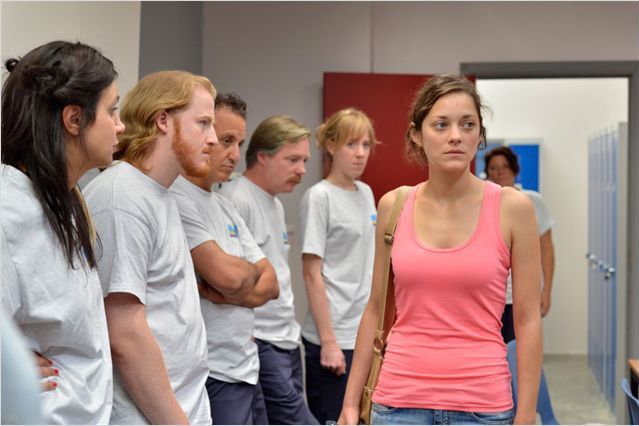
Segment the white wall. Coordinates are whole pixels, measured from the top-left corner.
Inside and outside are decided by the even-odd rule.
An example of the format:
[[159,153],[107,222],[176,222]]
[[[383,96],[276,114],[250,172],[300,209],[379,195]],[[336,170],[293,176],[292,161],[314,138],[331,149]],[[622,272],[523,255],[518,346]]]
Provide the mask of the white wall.
[[[596,2],[237,2],[209,2],[204,5],[203,44],[203,72],[223,91],[235,90],[249,102],[248,135],[266,116],[283,113],[292,115],[313,129],[321,122],[322,76],[325,71],[397,73],[459,72],[461,62],[572,61],[639,60],[639,2]],[[314,149],[307,177],[292,196],[283,197],[288,221],[297,224],[297,206],[303,190],[320,179],[321,161],[318,152]],[[299,266],[299,246],[293,245],[291,254],[298,319],[306,312],[306,297]],[[569,351],[583,353],[583,337],[577,336]],[[551,352],[561,352],[566,346],[556,347],[553,339],[545,348]],[[558,277],[557,288],[561,286],[559,279],[573,281],[572,277]],[[570,241],[571,235],[561,235],[561,241]],[[563,163],[561,175],[570,173]],[[583,264],[581,251],[575,262]],[[569,332],[562,339],[572,340]]]
[[107,57],[113,61],[119,74],[118,84],[121,98],[135,85],[138,79],[138,72],[140,25],[140,1],[114,2],[57,2],[51,1],[33,2],[1,1],[1,57],[3,62],[10,57],[22,56],[32,49],[47,42],[60,39],[70,41],[80,41],[98,48]]
[[541,155],[540,191],[549,207],[556,222],[552,232],[555,245],[556,264],[551,312],[543,321],[545,353],[587,354],[588,290],[585,256],[588,242],[588,153],[587,148],[588,140],[594,133],[614,124],[628,119],[628,80],[623,78],[609,79],[477,80],[477,87],[493,114],[488,116],[487,127],[489,138],[523,139],[542,138]]

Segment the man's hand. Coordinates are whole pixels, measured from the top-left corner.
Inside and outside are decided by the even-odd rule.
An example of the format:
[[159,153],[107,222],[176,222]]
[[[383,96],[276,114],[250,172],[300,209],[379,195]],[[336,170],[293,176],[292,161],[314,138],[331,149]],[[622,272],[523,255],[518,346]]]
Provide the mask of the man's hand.
[[206,283],[198,282],[198,290],[200,295],[211,302],[215,304],[227,304],[229,303],[222,294]]
[[336,343],[330,344],[322,344],[321,346],[320,363],[323,368],[327,369],[335,374],[339,376],[345,374],[346,370],[346,364],[345,357],[342,351]]

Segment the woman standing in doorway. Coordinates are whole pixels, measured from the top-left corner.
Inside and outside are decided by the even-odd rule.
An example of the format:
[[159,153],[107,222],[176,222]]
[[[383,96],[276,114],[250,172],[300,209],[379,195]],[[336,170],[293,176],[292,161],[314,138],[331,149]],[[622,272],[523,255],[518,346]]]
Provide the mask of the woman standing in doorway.
[[[528,199],[518,191],[480,180],[470,172],[470,165],[479,147],[485,143],[481,100],[472,83],[460,75],[437,75],[430,79],[416,95],[406,139],[408,157],[428,166],[429,178],[411,189],[399,218],[391,253],[396,304],[396,319],[388,341],[378,384],[373,394],[372,424],[481,424],[534,423],[542,355],[539,307],[539,248],[533,208]],[[360,397],[370,368],[382,283],[385,226],[398,191],[393,190],[382,197],[379,204],[379,225],[376,236],[376,253],[372,292],[359,328],[353,364],[340,421],[344,424],[357,424]],[[518,407],[514,414],[506,348],[500,333],[508,270],[513,267],[514,318],[518,339]]]
[[112,63],[94,48],[80,43],[57,41],[37,47],[19,60],[11,59],[5,63],[9,74],[2,91],[2,128],[0,228],[2,248],[2,301],[4,312],[11,316],[40,360],[51,364],[41,369],[44,376],[59,376],[59,380],[50,380],[50,390],[42,393],[43,416],[46,424],[109,424],[113,392],[111,358],[102,292],[96,269],[95,233],[77,184],[78,179],[91,168],[109,166],[119,134],[124,129],[117,112],[118,93],[115,81],[117,74]]
[[[554,246],[552,240],[552,228],[554,221],[547,206],[539,193],[535,191],[523,189],[523,193],[528,196],[534,207],[537,220],[537,227],[539,235],[543,284],[541,296],[541,316],[545,317],[549,311],[551,304],[551,292],[555,261],[554,254]],[[489,180],[502,186],[515,187],[515,181],[520,169],[516,154],[506,145],[492,150],[485,155],[485,169]],[[515,339],[512,304],[512,278],[509,274],[507,285],[506,306],[502,319],[502,335],[506,343]]]
[[361,111],[349,108],[337,112],[319,127],[317,134],[318,144],[331,160],[330,172],[327,177],[307,190],[301,202],[303,272],[309,303],[309,311],[302,328],[306,362],[306,385],[309,407],[321,425],[338,419],[350,369],[358,324],[370,293],[373,264],[376,212],[373,194],[369,186],[358,180],[363,172],[376,141],[373,127],[368,117]]

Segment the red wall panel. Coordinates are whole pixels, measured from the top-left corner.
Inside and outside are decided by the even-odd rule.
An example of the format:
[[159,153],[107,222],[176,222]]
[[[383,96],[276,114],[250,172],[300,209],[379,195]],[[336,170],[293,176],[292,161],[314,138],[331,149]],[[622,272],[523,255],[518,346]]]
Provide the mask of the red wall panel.
[[328,72],[324,74],[323,109],[324,119],[342,108],[355,107],[365,112],[373,122],[377,139],[382,142],[376,148],[361,179],[372,187],[376,203],[383,194],[401,185],[415,185],[428,177],[427,169],[405,161],[403,153],[405,133],[408,127],[408,116],[415,92],[429,79],[429,75],[372,74],[368,73],[336,73]]

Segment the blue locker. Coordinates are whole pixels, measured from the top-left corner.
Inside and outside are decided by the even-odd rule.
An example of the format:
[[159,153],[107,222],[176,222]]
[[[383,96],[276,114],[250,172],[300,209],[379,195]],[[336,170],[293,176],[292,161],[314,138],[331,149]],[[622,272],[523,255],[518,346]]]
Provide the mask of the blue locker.
[[589,227],[588,258],[589,268],[588,279],[589,301],[588,337],[589,365],[597,381],[613,412],[615,411],[615,370],[617,339],[616,333],[617,291],[616,275],[617,257],[617,192],[618,186],[617,177],[619,141],[619,130],[605,130],[589,141],[589,203],[589,214],[588,223]]

